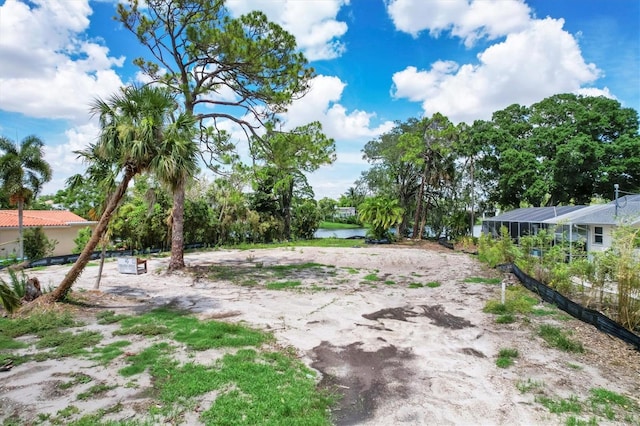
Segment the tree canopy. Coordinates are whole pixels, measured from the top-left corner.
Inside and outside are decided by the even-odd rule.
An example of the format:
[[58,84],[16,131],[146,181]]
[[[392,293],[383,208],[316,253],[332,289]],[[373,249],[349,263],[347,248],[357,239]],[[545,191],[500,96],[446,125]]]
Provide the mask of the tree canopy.
[[533,206],[555,205],[573,203],[586,204],[594,197],[610,198],[614,183],[618,183],[628,191],[640,190],[640,141],[638,133],[638,114],[634,109],[622,107],[618,101],[603,97],[589,97],[571,94],[557,94],[528,107],[513,105],[494,113],[491,121],[476,121],[471,130],[479,152],[479,177],[487,188],[490,200],[504,207],[518,207],[524,202]]

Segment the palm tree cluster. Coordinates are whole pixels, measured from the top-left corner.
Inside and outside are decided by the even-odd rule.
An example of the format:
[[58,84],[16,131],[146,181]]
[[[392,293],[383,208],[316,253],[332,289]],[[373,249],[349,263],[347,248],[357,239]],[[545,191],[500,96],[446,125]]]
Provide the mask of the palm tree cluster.
[[106,231],[111,218],[125,194],[131,180],[137,175],[147,171],[155,174],[158,179],[173,189],[177,182],[197,172],[197,147],[193,140],[195,132],[195,121],[192,115],[179,111],[173,95],[165,89],[152,86],[130,86],[123,89],[106,100],[96,99],[90,110],[99,120],[101,131],[98,141],[79,154],[83,159],[108,167],[89,168],[90,178],[109,188],[114,176],[107,171],[117,170],[121,176],[120,181],[106,202],[101,216],[89,240],[76,262],[50,297],[55,300],[59,300],[65,296],[90,259],[91,255]]

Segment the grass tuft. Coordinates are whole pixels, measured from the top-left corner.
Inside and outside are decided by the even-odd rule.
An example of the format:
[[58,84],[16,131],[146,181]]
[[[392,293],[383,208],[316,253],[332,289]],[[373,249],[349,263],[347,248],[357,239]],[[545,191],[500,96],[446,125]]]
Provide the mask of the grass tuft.
[[567,352],[580,353],[584,353],[584,346],[578,341],[574,340],[569,337],[568,333],[557,327],[550,325],[544,324],[539,327],[538,335],[541,337],[551,346]]
[[496,361],[496,365],[500,368],[507,368],[514,364],[514,359],[519,356],[518,350],[511,348],[504,348],[500,350]]

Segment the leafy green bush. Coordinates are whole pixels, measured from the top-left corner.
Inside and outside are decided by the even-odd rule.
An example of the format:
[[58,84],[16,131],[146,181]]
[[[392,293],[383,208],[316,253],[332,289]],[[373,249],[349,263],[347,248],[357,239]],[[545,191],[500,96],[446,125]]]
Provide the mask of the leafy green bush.
[[26,228],[23,233],[24,241],[24,249],[25,255],[28,259],[33,260],[40,259],[51,255],[56,246],[58,241],[53,239],[49,239],[40,226],[35,228]]

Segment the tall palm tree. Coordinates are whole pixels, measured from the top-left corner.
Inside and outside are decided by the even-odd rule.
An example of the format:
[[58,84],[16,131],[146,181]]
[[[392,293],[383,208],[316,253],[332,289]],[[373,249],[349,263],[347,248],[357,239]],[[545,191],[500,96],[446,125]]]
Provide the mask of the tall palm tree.
[[184,211],[186,183],[197,173],[198,153],[198,146],[190,140],[194,133],[185,134],[185,129],[193,128],[195,122],[192,115],[182,114],[175,120],[174,125],[169,128],[160,148],[167,155],[155,157],[149,168],[161,182],[168,186],[173,195],[173,207],[170,215],[171,225],[171,258],[168,267],[169,271],[184,268]]
[[188,114],[180,113],[177,119],[173,120],[177,105],[172,95],[166,90],[150,86],[137,87],[131,86],[122,89],[120,93],[111,96],[107,101],[96,99],[90,110],[92,114],[98,116],[101,132],[93,153],[102,161],[112,162],[120,170],[121,179],[105,205],[101,216],[88,242],[75,263],[65,276],[60,284],[48,297],[52,300],[60,300],[66,295],[90,259],[92,253],[104,234],[111,218],[125,194],[130,182],[137,174],[147,171],[153,172],[154,168],[165,162],[181,164],[180,160],[172,158],[184,155],[186,146],[191,146],[194,132],[194,121]]
[[0,180],[3,190],[9,197],[11,204],[17,204],[18,210],[19,245],[19,258],[24,258],[23,215],[23,206],[27,204],[42,190],[42,185],[50,180],[52,174],[49,164],[43,159],[43,149],[44,143],[37,137],[32,135],[23,139],[19,145],[4,137],[0,137]]

